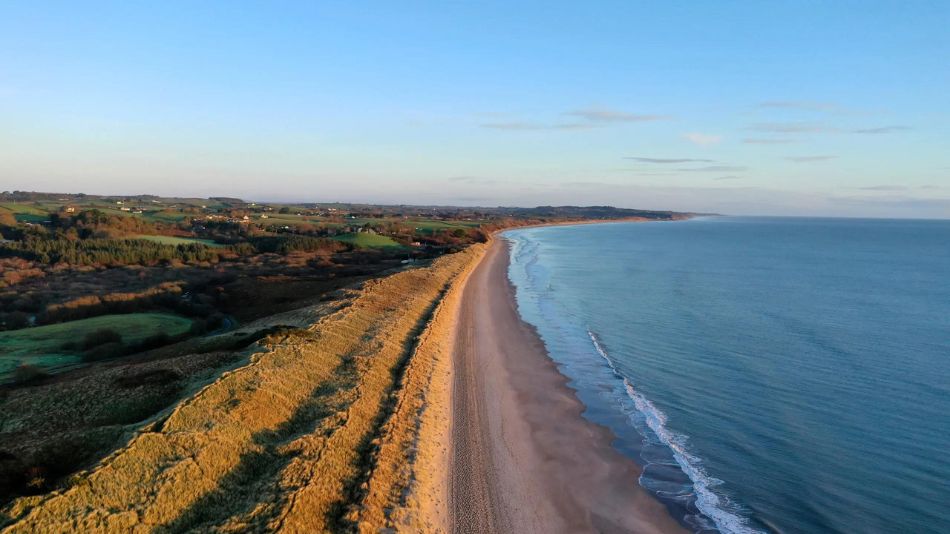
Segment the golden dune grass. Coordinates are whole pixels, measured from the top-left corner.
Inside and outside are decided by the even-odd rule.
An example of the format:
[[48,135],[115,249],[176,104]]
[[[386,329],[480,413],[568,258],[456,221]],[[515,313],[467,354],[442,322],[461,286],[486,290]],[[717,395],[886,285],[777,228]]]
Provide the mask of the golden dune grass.
[[[75,477],[66,489],[46,495],[17,500],[4,511],[9,520],[5,532],[90,532],[269,531],[308,532],[354,530],[358,519],[381,527],[386,521],[385,510],[400,504],[397,497],[409,478],[398,466],[406,464],[403,448],[411,445],[420,393],[414,370],[408,379],[411,400],[398,386],[418,335],[452,280],[482,253],[479,244],[465,251],[438,259],[430,267],[406,271],[367,284],[352,305],[320,320],[307,331],[279,336],[247,366],[231,371],[180,404],[165,421],[153,424],[93,470]],[[383,455],[376,455],[381,442]]]
[[448,412],[451,408],[451,359],[458,308],[465,282],[486,250],[486,244],[470,250],[472,259],[457,277],[435,310],[406,369],[394,412],[381,433],[380,444],[358,518],[358,531],[368,533],[388,529],[410,532],[447,532],[447,492],[443,475],[447,465],[448,443]]

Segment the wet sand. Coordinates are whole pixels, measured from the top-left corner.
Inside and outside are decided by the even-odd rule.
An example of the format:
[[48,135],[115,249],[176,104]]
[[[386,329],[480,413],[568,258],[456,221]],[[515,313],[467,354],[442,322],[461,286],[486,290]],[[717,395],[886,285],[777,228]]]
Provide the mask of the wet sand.
[[448,459],[449,529],[457,533],[519,532],[623,532],[656,533],[685,532],[663,506],[638,485],[640,467],[611,447],[613,436],[609,430],[582,418],[583,406],[551,360],[535,330],[518,316],[513,289],[507,277],[508,243],[497,237],[465,285],[456,325],[452,375],[451,448]]

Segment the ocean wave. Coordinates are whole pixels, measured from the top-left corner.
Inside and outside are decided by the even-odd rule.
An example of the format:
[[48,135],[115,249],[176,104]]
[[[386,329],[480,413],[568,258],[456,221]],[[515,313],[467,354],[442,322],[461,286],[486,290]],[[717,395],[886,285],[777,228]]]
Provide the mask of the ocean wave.
[[633,387],[629,380],[620,373],[595,333],[588,328],[587,332],[596,350],[604,359],[617,377],[622,380],[626,391],[648,426],[663,444],[671,450],[673,457],[680,468],[692,482],[696,499],[696,506],[700,512],[711,520],[719,531],[725,534],[757,534],[761,532],[749,526],[747,519],[732,511],[734,507],[726,497],[718,495],[712,488],[722,484],[721,480],[711,477],[703,468],[701,459],[690,453],[686,447],[687,437],[672,431],[666,425],[667,415]]

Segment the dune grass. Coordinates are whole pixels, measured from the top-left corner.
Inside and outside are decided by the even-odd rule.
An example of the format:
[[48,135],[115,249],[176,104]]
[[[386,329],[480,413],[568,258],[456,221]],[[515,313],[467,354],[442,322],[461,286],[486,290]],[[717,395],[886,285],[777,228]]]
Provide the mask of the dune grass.
[[[69,485],[58,492],[16,500],[2,511],[10,532],[63,531],[103,532],[134,531],[266,531],[315,532],[356,530],[370,482],[387,496],[401,479],[388,470],[374,471],[389,424],[399,409],[404,373],[416,351],[417,340],[450,283],[476,258],[477,245],[466,251],[441,257],[428,267],[400,272],[380,280],[369,281],[349,306],[323,318],[309,329],[276,332],[264,342],[269,349],[254,356],[251,363],[226,374],[180,404],[163,420],[155,422],[90,472],[73,477]],[[386,515],[377,509],[373,522]]]
[[191,320],[177,315],[158,313],[139,313],[135,314],[108,315],[43,326],[0,332],[0,382],[7,381],[15,368],[22,364],[34,365],[46,370],[54,370],[79,363],[80,355],[74,350],[63,350],[65,343],[81,343],[87,334],[102,329],[111,329],[121,334],[124,342],[134,343],[159,333],[165,333],[171,336],[182,334],[190,328]]

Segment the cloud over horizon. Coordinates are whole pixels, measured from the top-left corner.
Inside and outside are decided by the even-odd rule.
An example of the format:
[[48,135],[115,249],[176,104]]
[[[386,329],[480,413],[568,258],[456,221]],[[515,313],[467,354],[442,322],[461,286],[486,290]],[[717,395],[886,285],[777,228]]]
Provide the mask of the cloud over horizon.
[[697,163],[711,163],[715,160],[707,159],[683,158],[665,158],[643,157],[625,157],[624,159],[632,160],[644,163],[665,164]]
[[[489,129],[519,131],[544,130],[584,130],[603,127],[614,124],[649,122],[669,119],[669,116],[656,114],[642,114],[604,108],[587,108],[563,112],[559,115],[573,119],[569,122],[555,122],[523,121],[517,120],[480,123],[480,127]],[[500,113],[479,113],[480,117],[504,117],[509,115]]]
[[687,172],[742,172],[748,170],[748,167],[743,166],[721,165],[711,165],[713,166],[708,166],[692,168],[677,168],[676,171]]
[[837,129],[829,127],[819,123],[801,122],[768,122],[764,123],[757,123],[750,125],[747,130],[769,133],[825,133],[838,131]]
[[834,155],[811,155],[809,156],[790,156],[785,158],[786,160],[799,163],[814,162],[826,161],[838,158]]
[[685,139],[694,144],[702,146],[707,146],[717,144],[723,140],[722,136],[707,134],[696,132],[692,132],[682,135]]
[[912,128],[906,126],[893,125],[895,126],[889,126],[868,128],[852,130],[852,133],[859,134],[882,134],[909,130]]
[[670,117],[665,115],[651,114],[643,114],[633,113],[617,110],[598,108],[588,108],[569,111],[562,114],[565,115],[580,118],[592,122],[645,122],[670,119]]
[[840,111],[841,109],[838,105],[830,103],[814,102],[808,101],[778,100],[776,101],[769,101],[761,102],[757,107],[764,108],[793,109],[828,112]]
[[746,144],[761,144],[765,145],[774,144],[788,144],[796,142],[794,139],[782,138],[746,138],[741,141]]

